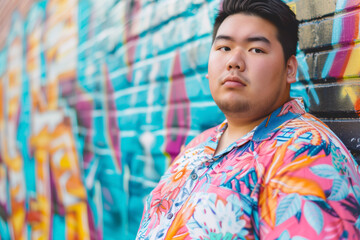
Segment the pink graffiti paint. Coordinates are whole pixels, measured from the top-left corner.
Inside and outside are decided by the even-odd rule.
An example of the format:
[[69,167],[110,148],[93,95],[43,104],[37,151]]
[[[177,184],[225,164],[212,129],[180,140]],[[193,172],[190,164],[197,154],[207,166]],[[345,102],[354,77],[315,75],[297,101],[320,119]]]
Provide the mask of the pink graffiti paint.
[[359,25],[359,12],[346,16],[342,20],[342,29],[339,43],[343,45],[346,44],[350,44],[350,47],[337,52],[329,74],[330,77],[334,77],[339,79],[343,77],[347,66],[348,66],[350,57],[352,52],[352,46],[356,43],[353,41],[357,38],[359,31],[358,27]]
[[[185,77],[182,72],[179,52],[177,52],[174,60],[172,76],[170,80],[169,106],[166,118],[166,128],[167,130],[165,144],[165,151],[171,158],[171,162],[176,157],[185,141],[190,127],[190,102],[187,96],[186,86],[185,81]],[[178,128],[178,131],[173,131]]]
[[114,90],[109,74],[108,68],[105,63],[103,67],[103,72],[105,79],[105,85],[106,103],[105,101],[106,109],[106,118],[105,120],[107,124],[107,130],[106,128],[110,148],[112,151],[114,158],[114,164],[118,172],[121,173],[122,169],[121,161],[120,138],[120,130],[117,123],[116,111],[116,107],[113,96],[114,94]]
[[[77,112],[77,117],[79,125],[84,127],[86,129],[85,138],[85,146],[89,146],[91,145],[92,137],[91,133],[93,129],[93,121],[92,114],[91,114],[94,110],[95,106],[91,95],[79,86],[77,86],[76,91],[77,100],[76,103],[75,107]],[[83,154],[84,168],[87,169],[92,160],[94,155],[92,151],[91,151],[84,147]]]

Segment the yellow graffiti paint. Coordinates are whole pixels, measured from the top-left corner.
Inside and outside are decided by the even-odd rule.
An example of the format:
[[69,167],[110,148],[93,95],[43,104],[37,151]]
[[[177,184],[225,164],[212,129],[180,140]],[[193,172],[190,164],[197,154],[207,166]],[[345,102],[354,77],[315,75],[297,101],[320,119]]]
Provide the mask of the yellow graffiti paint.
[[[14,240],[25,240],[26,238],[25,229],[25,225],[24,223],[26,218],[26,214],[25,209],[19,206],[15,208],[15,211],[13,211],[11,216],[10,219],[11,224],[13,229],[14,235]],[[23,205],[23,203],[20,204]]]
[[296,14],[296,3],[292,2],[294,3],[289,3],[287,4],[294,13]]
[[50,201],[51,197],[49,169],[48,165],[49,161],[48,147],[51,136],[46,126],[41,129],[37,135],[33,135],[30,140],[30,144],[34,150],[34,156],[36,164],[36,180],[37,186],[42,186],[41,188],[37,188],[36,198],[30,201],[29,218],[29,222],[32,228],[31,235],[31,239],[34,240],[49,239],[50,235],[51,211],[51,205]]
[[71,167],[71,163],[68,155],[63,155],[63,156],[60,161],[60,165],[61,169],[71,169],[72,165]]
[[11,158],[8,156],[7,155],[4,159],[4,163],[5,162],[9,170],[16,172],[22,171],[23,167],[23,161],[20,155],[16,155],[18,156]]
[[355,104],[356,100],[357,102],[359,91],[355,91],[357,90],[355,89],[351,86],[344,86],[341,93],[342,97],[348,97],[350,98],[352,103]]
[[360,66],[358,63],[358,62],[360,58],[360,49],[359,45],[356,45],[356,47],[354,47],[352,51],[349,59],[348,64],[344,73],[344,78],[352,77],[354,76],[358,76],[360,72]]
[[82,239],[86,240],[91,238],[90,237],[89,230],[87,222],[87,215],[85,214],[87,211],[86,203],[82,202],[66,207],[66,220],[67,234],[67,238],[68,240],[77,239]]

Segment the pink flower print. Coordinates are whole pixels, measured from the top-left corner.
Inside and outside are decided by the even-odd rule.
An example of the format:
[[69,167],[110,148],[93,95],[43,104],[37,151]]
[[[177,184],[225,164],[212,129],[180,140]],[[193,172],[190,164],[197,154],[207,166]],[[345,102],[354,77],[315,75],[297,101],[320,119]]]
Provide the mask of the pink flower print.
[[151,205],[151,211],[150,215],[153,215],[155,212],[157,215],[157,219],[161,219],[159,218],[164,214],[162,213],[166,214],[168,212],[171,205],[169,201],[166,199],[154,199]]

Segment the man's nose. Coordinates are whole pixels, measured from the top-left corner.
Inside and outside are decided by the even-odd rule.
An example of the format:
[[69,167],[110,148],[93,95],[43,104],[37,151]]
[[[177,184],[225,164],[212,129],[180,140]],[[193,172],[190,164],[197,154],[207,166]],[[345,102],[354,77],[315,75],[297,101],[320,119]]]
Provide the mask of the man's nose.
[[235,52],[230,58],[227,64],[227,69],[228,71],[232,70],[236,70],[243,71],[245,70],[245,62],[243,57],[241,53],[239,52]]

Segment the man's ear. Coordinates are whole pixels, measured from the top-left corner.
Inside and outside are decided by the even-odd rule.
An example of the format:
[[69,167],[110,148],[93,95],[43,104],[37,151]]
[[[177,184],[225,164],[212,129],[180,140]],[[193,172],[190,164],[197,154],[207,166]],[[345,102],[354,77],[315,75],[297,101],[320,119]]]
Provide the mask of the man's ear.
[[296,78],[298,63],[296,58],[293,54],[288,60],[287,63],[286,68],[287,66],[286,72],[287,70],[287,81],[289,84],[292,83],[296,82]]

